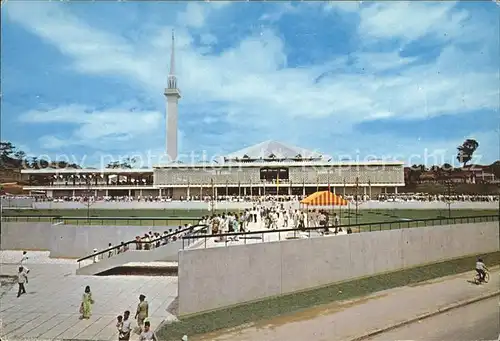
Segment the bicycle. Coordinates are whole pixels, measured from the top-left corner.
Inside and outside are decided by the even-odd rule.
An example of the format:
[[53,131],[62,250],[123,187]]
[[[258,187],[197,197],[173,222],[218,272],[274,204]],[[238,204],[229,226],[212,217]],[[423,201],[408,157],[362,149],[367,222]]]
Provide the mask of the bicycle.
[[488,283],[489,281],[489,272],[486,271],[485,273],[484,280],[481,280],[480,275],[479,273],[476,273],[474,277],[473,282],[477,285],[481,284],[482,283]]

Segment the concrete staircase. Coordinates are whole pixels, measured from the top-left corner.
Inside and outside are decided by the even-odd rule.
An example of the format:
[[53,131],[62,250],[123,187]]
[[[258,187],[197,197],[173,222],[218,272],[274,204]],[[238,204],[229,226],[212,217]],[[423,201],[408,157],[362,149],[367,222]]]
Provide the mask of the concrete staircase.
[[[207,225],[196,225],[178,231],[161,238],[172,238],[176,235],[177,239],[159,247],[148,250],[129,250],[122,253],[114,254],[109,258],[106,250],[101,251],[98,255],[98,262],[93,262],[94,257],[90,255],[79,260],[79,267],[76,272],[77,275],[96,275],[115,268],[120,267],[128,263],[174,262],[178,262],[178,253],[181,248],[192,248],[201,244],[203,238],[193,243],[183,242],[182,235],[204,235],[207,229]],[[134,247],[136,241],[130,241],[125,244]],[[120,246],[116,246],[109,251],[115,250]]]
[[130,250],[120,254],[116,254],[108,258],[106,256],[98,261],[81,267],[76,270],[76,275],[95,275],[131,262],[178,262],[178,253],[182,246],[182,240],[177,240],[177,241],[149,250]]

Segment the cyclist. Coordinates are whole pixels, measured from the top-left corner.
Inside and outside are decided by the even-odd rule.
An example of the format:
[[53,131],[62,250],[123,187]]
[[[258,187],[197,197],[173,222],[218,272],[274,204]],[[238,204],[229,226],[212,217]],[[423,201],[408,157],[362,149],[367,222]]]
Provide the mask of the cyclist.
[[476,263],[476,271],[479,275],[480,281],[483,282],[484,282],[486,274],[486,270],[487,272],[488,270],[483,261],[482,258],[478,258],[477,262]]

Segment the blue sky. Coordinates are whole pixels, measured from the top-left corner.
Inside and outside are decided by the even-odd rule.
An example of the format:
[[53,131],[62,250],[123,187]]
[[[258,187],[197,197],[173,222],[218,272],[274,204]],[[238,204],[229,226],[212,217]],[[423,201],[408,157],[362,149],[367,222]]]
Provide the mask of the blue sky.
[[175,28],[178,84],[182,94],[179,110],[180,154],[204,153],[210,158],[271,139],[319,151],[337,158],[377,158],[398,159],[407,163],[431,163],[449,162],[456,156],[456,147],[468,137],[479,141],[476,163],[489,163],[499,158],[499,7],[492,2],[331,2],[291,3],[207,2],[192,3],[142,2],[20,2],[10,0],[2,7],[2,140],[9,140],[32,155],[47,155],[52,159],[69,159],[87,165],[98,165],[102,159],[142,155],[142,167],[157,163],[165,148],[165,102],[162,94],[168,77],[171,29]]

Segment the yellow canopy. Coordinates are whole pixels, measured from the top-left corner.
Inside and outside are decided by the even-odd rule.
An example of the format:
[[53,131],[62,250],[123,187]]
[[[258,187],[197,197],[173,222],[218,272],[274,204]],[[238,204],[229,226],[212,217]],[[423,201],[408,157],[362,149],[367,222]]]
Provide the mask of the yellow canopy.
[[304,205],[317,206],[348,206],[348,201],[339,196],[336,195],[329,191],[321,191],[314,193],[299,202]]

